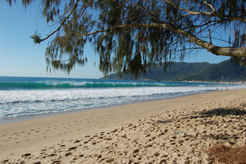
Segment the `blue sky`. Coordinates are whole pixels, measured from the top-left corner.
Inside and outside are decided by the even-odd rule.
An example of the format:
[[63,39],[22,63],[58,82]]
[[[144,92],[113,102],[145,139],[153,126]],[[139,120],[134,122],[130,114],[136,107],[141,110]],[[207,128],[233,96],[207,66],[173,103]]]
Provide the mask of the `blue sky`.
[[[47,26],[45,19],[42,17],[40,8],[39,3],[35,2],[26,8],[22,7],[21,1],[18,0],[16,4],[13,4],[11,8],[6,2],[0,0],[0,76],[21,76],[44,77],[57,77],[80,78],[99,78],[104,76],[98,69],[99,59],[98,55],[94,51],[93,47],[87,45],[85,50],[85,54],[89,61],[82,67],[76,67],[69,75],[65,72],[61,71],[57,71],[50,73],[52,74],[46,72],[45,52],[48,42],[43,42],[39,45],[40,44],[34,44],[30,36],[37,30],[43,37],[52,31],[52,28],[46,28]],[[204,50],[199,52],[199,54],[192,56],[185,60],[185,62],[201,62],[218,63],[224,60],[230,59],[228,58],[230,57],[216,56]]]

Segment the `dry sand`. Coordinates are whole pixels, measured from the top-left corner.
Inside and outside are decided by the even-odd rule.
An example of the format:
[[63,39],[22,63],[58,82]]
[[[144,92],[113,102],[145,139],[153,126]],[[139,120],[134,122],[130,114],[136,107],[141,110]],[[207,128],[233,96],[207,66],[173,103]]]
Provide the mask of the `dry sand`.
[[66,114],[55,116],[0,125],[0,163],[65,163],[63,164],[72,163],[208,163],[212,155],[208,156],[207,150],[215,145],[220,144],[236,147],[245,145],[246,139],[246,89],[207,93],[172,99],[133,104],[110,108]]

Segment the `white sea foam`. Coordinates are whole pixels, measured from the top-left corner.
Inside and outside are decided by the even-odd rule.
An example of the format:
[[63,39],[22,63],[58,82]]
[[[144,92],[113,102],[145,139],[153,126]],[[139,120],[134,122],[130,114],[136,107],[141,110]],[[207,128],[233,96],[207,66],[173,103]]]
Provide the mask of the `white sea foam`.
[[[216,86],[197,85],[199,86],[164,87],[144,87],[132,88],[134,87],[126,88],[114,88],[84,89],[82,88],[78,89],[56,90],[20,90],[0,91],[0,118],[8,118],[34,115],[50,113],[54,113],[75,110],[93,108],[115,105],[140,101],[155,99],[172,98],[172,97],[181,96],[188,94],[212,91],[216,89]],[[230,89],[246,88],[246,85],[231,85]],[[223,91],[225,88],[223,85]]]

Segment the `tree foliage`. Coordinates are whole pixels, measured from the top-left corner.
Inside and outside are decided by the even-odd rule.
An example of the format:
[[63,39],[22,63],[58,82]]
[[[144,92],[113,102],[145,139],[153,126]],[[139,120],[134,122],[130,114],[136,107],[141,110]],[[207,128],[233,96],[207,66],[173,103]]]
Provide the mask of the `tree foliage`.
[[[86,43],[91,43],[100,57],[100,63],[99,68],[106,75],[112,71],[130,73],[136,77],[148,70],[153,63],[160,63],[164,62],[166,67],[168,62],[177,59],[182,59],[187,55],[198,50],[205,49],[215,55],[231,56],[234,61],[246,64],[246,35],[245,27],[246,23],[246,2],[243,0],[68,0],[64,1],[58,0],[42,0],[43,11],[42,13],[47,22],[51,22],[56,24],[56,29],[51,33],[47,37],[43,38],[37,33],[32,36],[35,43],[40,43],[45,40],[49,39],[49,43],[45,54],[48,66],[70,72],[73,67],[77,64],[82,65],[87,61],[83,50]],[[31,4],[35,0],[21,0],[24,6]],[[226,47],[222,46],[218,41],[226,43]],[[230,38],[223,38],[223,32]],[[11,4],[14,0],[5,0]],[[218,29],[222,33],[218,34]]]

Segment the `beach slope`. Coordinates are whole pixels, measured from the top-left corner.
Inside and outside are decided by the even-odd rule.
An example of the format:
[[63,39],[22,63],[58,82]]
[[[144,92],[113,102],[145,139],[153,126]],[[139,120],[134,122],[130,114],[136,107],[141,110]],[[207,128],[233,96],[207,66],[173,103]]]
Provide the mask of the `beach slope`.
[[236,147],[245,145],[246,139],[246,89],[207,93],[171,99],[139,103],[95,110],[60,115],[0,125],[0,163],[90,163],[197,163],[209,163],[211,156],[209,157],[207,151],[215,145],[220,144]]

